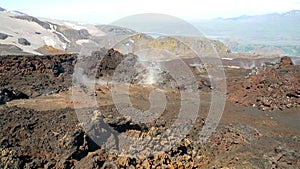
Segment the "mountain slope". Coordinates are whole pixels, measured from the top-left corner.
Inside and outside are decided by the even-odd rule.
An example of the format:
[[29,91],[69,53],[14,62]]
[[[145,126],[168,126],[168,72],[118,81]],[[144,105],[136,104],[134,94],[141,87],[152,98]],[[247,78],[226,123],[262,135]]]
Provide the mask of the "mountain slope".
[[57,22],[53,20],[41,19],[27,15],[21,12],[11,11],[7,11],[3,9],[0,13],[0,18],[1,22],[0,27],[0,44],[4,50],[5,46],[13,47],[19,50],[10,51],[9,49],[0,51],[0,55],[19,54],[23,54],[25,53],[41,55],[42,54],[49,54],[49,51],[44,49],[51,49],[50,51],[70,52],[78,52],[82,45],[82,41],[89,39],[93,36],[101,36],[106,35],[101,30],[92,25],[85,26],[84,24],[73,23],[65,21]]
[[209,37],[225,42],[231,48],[233,52],[248,52],[253,50],[257,48],[263,48],[271,46],[282,50],[286,54],[294,56],[296,55],[300,56],[300,29],[298,29],[300,26],[300,9],[280,14],[276,13],[263,15],[251,16],[243,16],[235,18],[226,18],[228,19],[221,18],[205,21],[199,21],[195,23],[203,32],[205,34]]
[[[122,50],[121,48],[131,48],[135,50],[147,48],[166,49],[171,51],[182,57],[190,57],[192,56],[181,47],[186,45],[181,44],[175,36],[170,37],[166,36],[154,39],[146,35],[127,28],[110,25],[96,25],[80,23],[72,21],[67,21],[33,17],[21,12],[3,10],[0,14],[1,25],[0,26],[0,45],[2,49],[0,55],[33,54],[39,55],[48,54],[56,54],[72,52],[79,53],[83,55],[89,55],[92,51],[97,51],[101,48],[111,48],[113,47]],[[198,51],[207,51],[212,44],[222,55],[231,51],[222,43],[218,41],[208,39],[203,37],[203,38],[190,39],[188,40],[202,44]]]
[[[41,24],[44,22],[39,23],[37,19],[25,20],[25,19],[20,18],[25,16],[23,15],[18,15],[13,13],[7,12],[1,12],[0,15],[1,24],[0,27],[0,32],[9,36],[10,37],[5,39],[1,40],[0,39],[0,44],[13,45],[21,49],[25,52],[35,54],[41,54],[37,52],[34,50],[45,45],[50,45],[58,49],[64,49],[66,48],[66,44],[60,41],[57,36],[54,36],[52,31]],[[19,43],[17,39],[23,38],[30,42],[30,45],[24,45]],[[50,29],[50,24],[44,23],[44,25],[47,25]]]
[[5,9],[1,7],[0,8],[0,12],[5,11]]

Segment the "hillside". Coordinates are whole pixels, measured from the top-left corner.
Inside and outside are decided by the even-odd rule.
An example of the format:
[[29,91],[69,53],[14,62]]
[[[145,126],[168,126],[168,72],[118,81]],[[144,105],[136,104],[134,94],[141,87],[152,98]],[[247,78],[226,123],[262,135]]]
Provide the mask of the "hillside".
[[202,21],[195,21],[194,24],[207,36],[211,38],[220,40],[230,47],[233,52],[250,52],[259,48],[272,47],[277,48],[273,51],[268,52],[272,54],[283,54],[280,52],[278,53],[276,50],[281,50],[286,54],[292,56],[300,56],[299,40],[300,38],[300,30],[298,29],[300,26],[300,21],[299,10],[295,10],[284,13],[276,13],[263,15],[251,16],[244,16],[233,18],[219,18],[210,20]]
[[[0,12],[0,19],[2,24],[0,26],[0,41],[1,55],[14,55],[33,54],[38,55],[49,54],[74,53],[79,53],[83,55],[89,55],[93,51],[99,50],[101,48],[109,48],[113,47],[118,49],[125,53],[127,52],[122,50],[123,47],[134,49],[132,52],[136,51],[145,47],[159,49],[164,48],[176,53],[184,57],[194,57],[189,53],[177,53],[187,46],[180,41],[180,37],[169,37],[166,35],[156,39],[128,28],[110,25],[96,25],[80,23],[72,21],[67,21],[33,17],[20,12],[4,10]],[[196,41],[203,45],[198,50],[209,50],[213,45],[220,54],[225,54],[231,51],[220,41],[210,40],[204,37],[203,37],[189,39],[192,41]],[[132,43],[133,40],[136,43]]]
[[[0,43],[2,55],[13,54],[38,54],[36,55],[49,54],[49,50],[45,50],[46,46],[53,48],[54,54],[59,51],[70,52],[78,52],[83,43],[92,36],[103,36],[104,34],[101,30],[97,29],[94,25],[82,24],[77,24],[70,22],[58,22],[50,20],[38,18],[31,16],[25,14],[21,12],[1,10],[0,14],[0,18],[1,22],[0,29]],[[9,47],[8,50],[4,48]]]

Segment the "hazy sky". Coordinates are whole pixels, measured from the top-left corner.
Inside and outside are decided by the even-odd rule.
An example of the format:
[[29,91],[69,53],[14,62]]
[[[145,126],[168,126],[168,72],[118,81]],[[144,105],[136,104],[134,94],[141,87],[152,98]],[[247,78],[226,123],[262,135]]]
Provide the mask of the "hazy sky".
[[17,10],[34,16],[58,19],[62,19],[87,22],[108,24],[123,17],[143,13],[159,13],[172,15],[189,21],[201,19],[207,19],[219,17],[235,17],[243,15],[250,15],[263,14],[277,12],[285,12],[296,9],[300,9],[300,0],[205,0],[134,0],[58,0],[52,0],[48,1],[44,0],[0,0],[0,6],[9,10]]

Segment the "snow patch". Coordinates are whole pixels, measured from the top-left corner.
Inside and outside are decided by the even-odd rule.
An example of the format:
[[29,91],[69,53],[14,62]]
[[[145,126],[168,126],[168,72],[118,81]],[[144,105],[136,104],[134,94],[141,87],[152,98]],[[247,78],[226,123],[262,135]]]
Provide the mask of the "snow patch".
[[86,39],[79,39],[81,40],[77,40],[76,43],[76,44],[83,45],[85,43],[90,43],[90,41]]
[[223,60],[233,60],[235,58],[220,58]]
[[188,64],[192,67],[203,67],[203,64],[193,63],[194,64]]
[[55,40],[50,37],[46,36],[44,38],[43,36],[44,43],[49,46],[55,47],[56,44]]
[[[50,25],[50,27],[51,31],[56,33],[62,36],[66,42],[67,41],[69,43],[71,43],[69,39],[63,34],[60,32],[56,31],[57,29],[57,25],[54,25],[49,23]],[[66,49],[66,44],[63,44],[62,48],[63,46],[63,49]]]
[[26,16],[27,14],[17,11],[9,11],[10,13],[15,15]]
[[56,31],[57,27],[58,26],[54,25],[50,24],[50,28],[52,31]]
[[288,16],[294,16],[295,17],[300,16],[300,11],[293,11],[286,13],[284,16],[290,17]]
[[87,27],[81,25],[77,25],[73,23],[68,22],[64,22],[65,25],[71,28],[76,30],[87,29]]
[[63,37],[65,41],[68,41],[66,42],[71,43],[71,41],[63,34],[61,32],[55,31],[55,32]]
[[235,69],[239,69],[241,67],[237,66],[226,66],[229,68]]
[[134,43],[134,40],[130,39],[129,38],[129,42]]

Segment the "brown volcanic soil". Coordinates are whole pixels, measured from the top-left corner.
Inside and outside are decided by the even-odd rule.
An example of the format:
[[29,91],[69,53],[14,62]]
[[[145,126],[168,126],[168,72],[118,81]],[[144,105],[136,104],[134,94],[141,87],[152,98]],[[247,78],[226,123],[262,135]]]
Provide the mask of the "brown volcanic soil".
[[71,85],[72,81],[72,75],[76,59],[76,55],[68,54],[61,55],[39,56],[0,56],[0,89],[6,88],[15,91],[21,91],[30,97],[34,97],[42,95],[46,95],[59,92],[61,91],[68,90]]
[[[72,108],[55,109],[55,101],[51,110],[40,111],[21,107],[30,107],[30,104],[35,104],[29,100],[26,105],[15,107],[11,102],[10,106],[1,108],[1,147],[2,154],[1,159],[2,165],[7,167],[18,166],[21,168],[36,168],[40,167],[53,168],[70,168],[74,166],[78,168],[100,168],[104,165],[110,165],[109,161],[122,168],[132,167],[141,168],[159,167],[166,168],[200,168],[198,167],[211,168],[214,166],[217,168],[226,167],[233,168],[237,167],[246,168],[269,168],[273,167],[288,168],[296,168],[300,166],[299,146],[300,137],[299,127],[300,112],[295,109],[283,112],[266,113],[250,107],[244,107],[227,102],[221,123],[216,131],[206,143],[202,145],[197,142],[197,136],[200,132],[210,104],[210,98],[209,94],[201,94],[201,108],[199,112],[199,117],[189,135],[181,143],[165,153],[146,158],[137,158],[118,156],[105,151],[94,144],[82,129],[75,112]],[[114,106],[108,104],[99,107],[103,115],[110,125],[116,129],[123,130],[129,135],[156,135],[163,131],[172,123],[178,109],[177,107],[168,106],[165,114],[153,124],[134,128],[123,124],[140,125],[131,123],[130,119],[122,118],[118,113]],[[147,103],[147,89],[138,87],[132,87],[136,92],[131,93],[132,103],[141,107],[147,107],[149,103]],[[97,92],[97,97],[100,101],[104,98],[109,98],[110,93],[104,92],[106,87],[102,87],[101,92]],[[170,100],[167,102],[170,104],[174,103],[178,105],[179,101],[177,95],[168,95]],[[40,105],[51,102],[51,98],[45,99],[45,98],[36,103]],[[65,100],[65,107],[69,106],[70,101]],[[99,105],[104,102],[99,101]]]
[[[259,110],[251,105],[243,106],[234,102],[227,102],[220,125],[206,143],[200,145],[197,141],[209,109],[211,99],[209,89],[199,90],[201,105],[198,118],[189,134],[180,144],[163,153],[149,157],[142,158],[126,157],[107,152],[94,143],[82,128],[82,124],[78,121],[73,105],[77,104],[90,114],[95,115],[101,111],[102,116],[111,127],[130,136],[139,137],[156,136],[167,129],[175,121],[180,105],[180,90],[172,88],[160,88],[166,93],[168,101],[165,111],[160,118],[151,123],[142,124],[136,123],[129,118],[121,116],[114,106],[111,97],[111,85],[95,86],[95,95],[99,106],[96,111],[85,108],[87,102],[75,103],[70,99],[72,95],[71,91],[59,90],[59,93],[48,96],[42,96],[45,89],[51,90],[61,87],[70,87],[70,82],[66,78],[72,74],[72,64],[58,58],[73,58],[73,55],[54,56],[67,71],[56,76],[53,71],[53,63],[45,72],[33,71],[30,66],[19,68],[13,64],[16,71],[9,71],[2,67],[1,82],[6,85],[5,88],[24,91],[32,98],[27,100],[14,100],[0,107],[0,149],[1,155],[0,168],[299,168],[300,164],[300,114],[299,107],[288,107],[270,112]],[[245,78],[251,70],[227,68],[226,72],[228,84],[229,100],[234,95],[230,94],[236,92],[238,102],[242,100],[237,91],[242,90],[243,84],[252,79],[258,78],[259,74]],[[130,85],[130,98],[134,106],[143,110],[148,109],[150,105],[148,99],[150,91],[157,87],[152,86]],[[275,73],[276,78],[272,79],[275,84],[287,75],[297,77],[298,67],[290,65],[278,68],[278,72],[289,68],[285,75]],[[17,74],[24,69],[31,73],[24,75],[31,83],[22,80],[22,76]],[[268,78],[275,68],[267,68],[262,77]],[[5,58],[4,65],[11,65],[9,61],[16,60],[23,60],[23,58],[9,59]],[[41,83],[47,87],[29,88],[32,84]],[[41,63],[49,62],[54,63],[50,57],[43,57]],[[47,76],[49,80],[42,83],[39,78],[40,75]],[[255,94],[265,90],[263,88],[250,91]],[[35,66],[38,58],[33,59],[29,57]],[[93,121],[93,125],[97,126],[97,122]],[[163,145],[167,142],[158,142]],[[64,82],[60,80],[65,77]],[[256,81],[251,80],[254,85]],[[278,89],[279,93],[284,92]],[[12,78],[16,75],[16,79]]]
[[281,59],[279,64],[268,67],[258,69],[256,74],[252,75],[245,79],[231,79],[228,81],[229,89],[229,101],[241,104],[245,106],[251,106],[256,107],[263,110],[276,110],[278,109],[283,110],[289,108],[295,108],[300,107],[300,66],[294,66],[292,62],[289,57],[285,57]]

